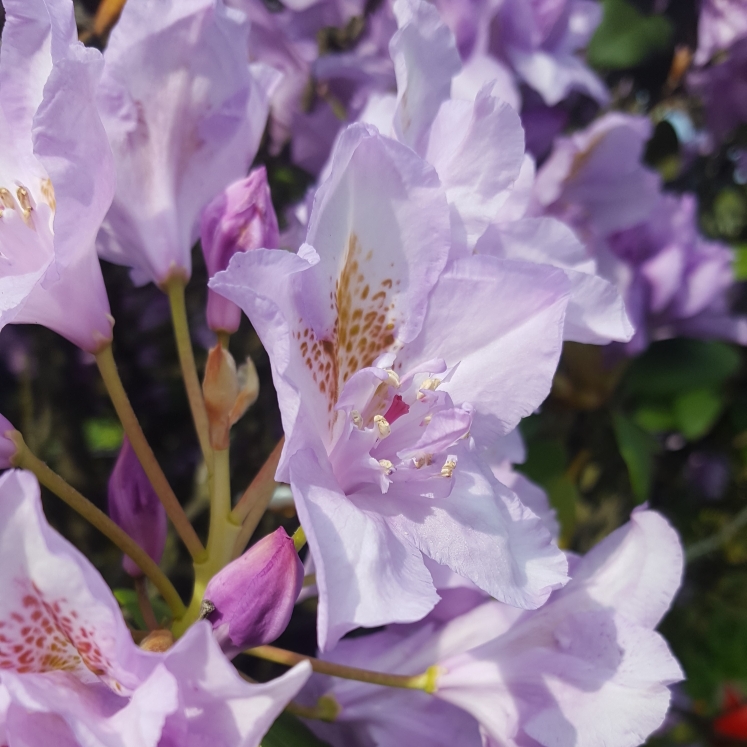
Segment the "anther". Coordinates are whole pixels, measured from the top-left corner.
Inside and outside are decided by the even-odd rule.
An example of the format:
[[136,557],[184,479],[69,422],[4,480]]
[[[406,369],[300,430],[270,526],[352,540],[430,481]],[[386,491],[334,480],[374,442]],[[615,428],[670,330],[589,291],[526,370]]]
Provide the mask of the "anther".
[[384,470],[386,475],[392,474],[393,470],[393,464],[390,460],[382,459],[378,461],[380,465]]
[[455,459],[449,458],[441,469],[440,476],[447,478],[451,478],[456,467],[457,463]]
[[441,380],[437,378],[428,378],[423,381],[419,388],[417,397],[421,401],[424,397],[424,391],[433,391],[441,384]]
[[381,415],[375,415],[374,418],[374,422],[378,430],[379,434],[382,439],[390,435],[391,431],[391,428],[387,420]]
[[399,388],[401,383],[399,377],[392,369],[388,369],[387,372],[389,381],[389,385],[395,388]]
[[32,206],[28,190],[24,186],[19,186],[16,191],[17,198],[22,210],[22,214],[25,221],[28,223],[32,212]]
[[426,454],[421,456],[413,458],[413,463],[417,470],[425,466],[431,465],[434,457],[430,454]]
[[41,184],[41,192],[53,212],[56,208],[56,201],[54,189],[51,181],[49,178],[45,178]]
[[16,209],[17,205],[10,191],[3,187],[0,190],[0,200],[6,208],[11,209]]
[[360,412],[354,409],[351,413],[351,419],[353,423],[359,430],[362,426],[362,418]]

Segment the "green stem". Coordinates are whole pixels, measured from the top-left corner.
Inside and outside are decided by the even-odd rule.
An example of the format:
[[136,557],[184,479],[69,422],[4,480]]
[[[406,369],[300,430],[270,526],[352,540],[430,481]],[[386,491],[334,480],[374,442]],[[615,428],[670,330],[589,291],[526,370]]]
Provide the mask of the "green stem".
[[177,619],[185,613],[185,607],[174,586],[144,549],[106,515],[29,450],[19,432],[15,431],[9,436],[18,449],[12,459],[12,465],[33,472],[41,484],[54,493],[113,542],[118,548],[136,563],[159,591]]
[[428,668],[426,672],[413,676],[382,673],[337,664],[302,655],[272,646],[260,646],[244,652],[249,655],[286,666],[293,666],[303,661],[308,661],[315,672],[336,677],[390,687],[418,690],[430,693],[435,692],[439,668],[435,665]]
[[314,706],[305,706],[292,701],[286,706],[285,710],[291,714],[302,718],[333,722],[342,709],[334,697],[330,695],[325,695],[320,697]]
[[96,353],[96,359],[101,375],[113,404],[134,451],[177,532],[195,561],[204,556],[205,549],[167,480],[144,434],[121,381],[110,343]]
[[242,554],[258,525],[272,498],[273,493],[278,483],[275,481],[274,477],[284,444],[284,438],[281,438],[257,474],[238,501],[231,514],[233,523],[242,525],[233,549],[232,557],[235,558]]
[[209,434],[209,422],[196,365],[189,329],[186,309],[185,292],[186,280],[178,275],[173,275],[166,282],[163,287],[168,295],[177,349],[186,390],[195,427],[202,452],[210,475],[213,471],[213,451],[210,445]]
[[142,577],[134,579],[134,583],[138,604],[138,606],[146,626],[149,631],[155,630],[159,627],[148,593],[146,579]]
[[192,598],[186,613],[171,629],[175,637],[181,636],[191,624],[199,618],[202,601],[207,585],[214,575],[230,562],[236,538],[241,529],[232,519],[231,506],[229,449],[214,451],[215,469],[211,485],[210,524],[205,558],[200,562],[194,562],[195,578]]
[[303,548],[307,541],[305,533],[303,527],[299,526],[299,527],[294,533],[292,537],[294,544],[295,549],[297,553]]

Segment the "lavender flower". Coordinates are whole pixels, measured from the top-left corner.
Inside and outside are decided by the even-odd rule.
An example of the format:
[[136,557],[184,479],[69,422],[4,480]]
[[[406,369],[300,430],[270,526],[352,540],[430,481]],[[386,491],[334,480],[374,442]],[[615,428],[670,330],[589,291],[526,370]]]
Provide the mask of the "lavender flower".
[[[449,262],[451,231],[446,195],[431,167],[408,148],[358,124],[345,131],[339,141],[328,179],[317,192],[306,244],[297,254],[260,250],[234,256],[227,271],[211,280],[211,287],[243,307],[269,352],[287,440],[277,478],[290,482],[316,564],[320,596],[319,640],[324,649],[353,627],[419,619],[438,601],[422,556],[445,563],[500,598],[523,607],[537,607],[564,578],[563,559],[539,520],[480,463],[469,436],[482,443],[510,430],[546,396],[560,349],[568,286],[565,274],[553,268],[470,255]],[[501,313],[489,316],[482,312],[499,297],[502,301]]]
[[726,50],[737,40],[747,36],[747,9],[740,0],[703,0],[700,7],[700,15],[698,25],[698,47],[693,61],[698,65],[703,65],[718,53]]
[[16,445],[6,435],[15,430],[13,426],[4,416],[0,415],[0,469],[8,469],[11,465],[11,460],[17,450]]
[[309,665],[300,665],[283,677],[265,685],[249,685],[238,676],[215,643],[207,623],[197,623],[166,653],[143,652],[133,642],[114,597],[99,574],[77,550],[47,525],[42,513],[38,485],[31,474],[14,470],[0,477],[0,587],[0,733],[8,743],[98,744],[104,747],[154,747],[165,744],[195,744],[204,740],[217,747],[258,746],[269,725],[310,675]]
[[114,153],[117,170],[117,190],[99,242],[100,254],[108,260],[133,267],[135,281],[162,284],[173,272],[188,277],[191,273],[190,251],[198,237],[200,213],[207,203],[228,184],[244,176],[257,150],[267,117],[268,95],[277,75],[266,68],[250,68],[246,59],[248,25],[243,14],[226,8],[221,0],[170,0],[167,4],[153,0],[134,0],[126,5],[108,43],[98,103]]
[[286,629],[303,583],[304,569],[291,538],[280,528],[266,536],[213,577],[206,587],[203,604],[217,640],[230,659],[245,649],[274,641]]
[[438,663],[434,696],[449,705],[438,709],[425,693],[406,693],[313,676],[301,697],[310,703],[323,696],[330,710],[337,712],[332,724],[310,723],[311,727],[334,745],[364,745],[373,740],[397,744],[421,735],[432,745],[515,745],[535,743],[549,747],[561,742],[582,747],[605,744],[615,747],[636,747],[663,722],[670,699],[668,686],[682,679],[680,668],[655,628],[681,582],[682,550],[675,532],[660,515],[650,511],[636,511],[631,520],[574,563],[572,581],[563,589],[555,592],[541,610],[523,611],[492,601],[444,611],[443,617],[408,626],[394,626],[376,634],[344,641],[324,658],[354,666],[411,674]]
[[0,126],[4,153],[0,179],[0,326],[10,323],[36,323],[49,327],[90,353],[112,338],[112,320],[94,244],[96,234],[112,199],[115,184],[111,152],[94,101],[102,61],[99,52],[85,48],[78,42],[71,0],[6,0],[0,69]]
[[[165,545],[168,527],[166,514],[163,506],[144,471],[128,440],[126,435],[108,484],[108,507],[110,517],[136,541],[150,556],[156,563],[160,562]],[[123,559],[124,570],[132,577],[142,577],[142,570],[126,555]]]

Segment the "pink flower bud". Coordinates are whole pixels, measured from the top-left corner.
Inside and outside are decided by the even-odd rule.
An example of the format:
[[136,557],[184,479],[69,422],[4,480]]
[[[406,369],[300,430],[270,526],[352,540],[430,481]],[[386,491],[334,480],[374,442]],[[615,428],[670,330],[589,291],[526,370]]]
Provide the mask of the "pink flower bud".
[[11,467],[11,461],[17,450],[16,445],[5,435],[15,430],[13,426],[4,416],[0,415],[0,469],[5,469]]
[[[259,248],[277,248],[279,244],[279,231],[277,219],[272,203],[265,167],[256,168],[244,179],[231,184],[204,209],[201,221],[201,242],[209,276],[213,277],[216,273],[226,269],[232,256],[236,253]],[[236,332],[239,326],[242,311],[235,304],[209,289],[208,293],[207,316],[209,327],[215,331]]]
[[[110,517],[140,545],[156,563],[160,562],[167,536],[167,520],[165,510],[146,475],[126,436],[110,478],[108,486],[108,505]],[[123,568],[131,577],[139,577],[143,575],[139,567],[126,555],[123,559]]]
[[276,639],[286,628],[303,583],[304,570],[293,543],[282,527],[265,537],[218,573],[208,584],[204,594],[203,615],[212,623],[214,634],[227,656],[231,657],[248,648],[268,643]]

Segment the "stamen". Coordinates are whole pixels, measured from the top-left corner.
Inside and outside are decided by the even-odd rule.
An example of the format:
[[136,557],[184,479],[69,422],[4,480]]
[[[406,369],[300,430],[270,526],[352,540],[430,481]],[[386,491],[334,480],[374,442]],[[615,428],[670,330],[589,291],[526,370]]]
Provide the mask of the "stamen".
[[440,379],[433,377],[435,378],[429,378],[423,381],[419,388],[417,396],[417,400],[421,400],[426,396],[422,393],[425,391],[433,391],[440,385],[441,381]]
[[13,196],[9,190],[3,187],[0,190],[0,200],[6,208],[11,209],[16,209],[17,205]]
[[428,413],[423,419],[421,424],[425,426],[426,425],[427,425],[431,422],[432,418],[432,413]]
[[53,212],[56,210],[56,201],[54,188],[50,179],[45,177],[41,184],[41,192]]
[[458,462],[453,458],[448,458],[441,470],[440,475],[446,478],[451,478],[456,467]]
[[381,415],[375,415],[374,418],[374,422],[378,430],[379,434],[382,439],[390,435],[391,431],[390,425],[386,419]]
[[386,475],[391,475],[393,471],[393,464],[390,460],[384,459],[380,459],[379,463],[384,470]]
[[400,388],[400,378],[392,369],[388,369],[387,372],[389,379],[389,385],[395,388]]
[[413,463],[417,470],[425,466],[432,464],[433,458],[433,454],[426,454],[421,456],[413,458]]
[[19,186],[16,191],[17,197],[22,210],[22,214],[25,221],[28,224],[33,209],[28,191],[25,187]]
[[354,409],[351,413],[351,419],[353,423],[359,430],[362,426],[362,418],[360,412]]

